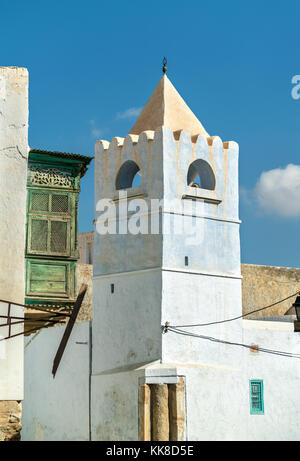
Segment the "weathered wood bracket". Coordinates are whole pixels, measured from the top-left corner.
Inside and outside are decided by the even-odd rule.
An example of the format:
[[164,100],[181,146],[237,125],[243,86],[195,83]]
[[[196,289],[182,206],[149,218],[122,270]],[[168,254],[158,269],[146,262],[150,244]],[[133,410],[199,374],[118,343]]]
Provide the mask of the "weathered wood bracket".
[[56,373],[62,357],[74,325],[82,304],[85,295],[88,288],[86,284],[82,284],[81,288],[78,295],[73,309],[60,344],[53,362],[52,374],[54,379]]

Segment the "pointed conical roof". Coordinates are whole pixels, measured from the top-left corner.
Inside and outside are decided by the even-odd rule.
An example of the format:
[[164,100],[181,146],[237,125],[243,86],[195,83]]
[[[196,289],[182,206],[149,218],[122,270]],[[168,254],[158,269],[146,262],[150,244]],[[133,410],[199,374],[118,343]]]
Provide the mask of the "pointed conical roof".
[[155,130],[161,126],[165,126],[169,128],[174,132],[181,130],[185,130],[191,133],[192,136],[199,135],[209,136],[205,129],[197,118],[193,113],[179,94],[165,74],[159,82],[148,102],[140,114],[129,134],[134,134],[139,135],[141,132],[149,130]]

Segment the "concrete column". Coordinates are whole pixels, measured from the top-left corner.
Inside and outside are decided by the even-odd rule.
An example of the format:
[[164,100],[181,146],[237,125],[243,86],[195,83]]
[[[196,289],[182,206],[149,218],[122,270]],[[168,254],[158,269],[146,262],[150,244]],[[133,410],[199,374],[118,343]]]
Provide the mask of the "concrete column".
[[151,387],[151,401],[152,423],[152,441],[169,441],[169,420],[168,397],[168,384],[152,384]]
[[178,383],[169,385],[169,408],[170,430],[170,441],[184,441],[185,431],[185,409],[184,386],[184,382],[181,376]]
[[150,406],[150,387],[146,384],[140,386],[139,391],[139,441],[151,441],[151,429]]

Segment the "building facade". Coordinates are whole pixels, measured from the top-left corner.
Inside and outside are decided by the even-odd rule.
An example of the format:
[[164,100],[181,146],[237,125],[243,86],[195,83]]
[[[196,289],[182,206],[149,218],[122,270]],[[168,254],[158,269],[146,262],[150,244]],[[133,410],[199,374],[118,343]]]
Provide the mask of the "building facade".
[[[1,218],[0,233],[0,313],[3,316],[11,315],[23,318],[23,308],[7,302],[24,304],[25,280],[24,254],[25,250],[26,210],[26,191],[28,148],[28,87],[29,81],[27,69],[14,67],[0,67],[0,184],[1,188],[0,201],[0,214]],[[18,437],[20,429],[21,406],[20,402],[23,398],[23,356],[24,348],[22,336],[12,338],[8,341],[4,340],[0,342],[0,440],[11,440]],[[5,338],[9,333],[16,334],[23,330],[21,324],[0,327],[0,339]],[[1,317],[0,326],[7,323],[7,319]]]
[[92,265],[93,263],[94,240],[94,231],[89,231],[91,232],[86,232],[78,234],[79,256],[79,263],[84,264],[88,264]]
[[[167,77],[163,77],[126,139],[116,137],[110,142],[102,141],[96,142],[95,179],[96,224],[93,279],[92,438],[98,440],[297,440],[300,406],[295,399],[295,390],[299,384],[298,364],[300,349],[300,339],[292,323],[242,319],[242,297],[238,202],[238,145],[234,142],[224,142],[217,136],[210,136],[184,102]],[[164,200],[156,212],[161,219],[156,233],[124,232],[124,222],[130,227],[131,215],[123,215],[122,206],[127,199],[128,207],[134,212],[137,198],[140,206],[147,204],[143,211],[145,229],[149,227],[154,213],[149,204],[153,200]],[[116,225],[103,232],[103,203],[116,205]],[[166,225],[196,229],[196,234],[168,232]],[[141,177],[141,185],[134,187],[133,181],[137,171]]]
[[[80,189],[80,179],[84,174],[92,158],[75,154],[30,149],[28,145],[28,88],[29,82],[27,69],[15,67],[0,67],[0,184],[1,188],[0,205],[1,224],[0,229],[0,369],[0,440],[16,440],[20,438],[22,401],[24,397],[24,307],[44,305],[61,308],[72,307],[77,295],[76,264],[79,256],[77,239],[78,227],[78,200]],[[89,268],[77,271],[81,279],[86,279]],[[41,317],[41,313],[35,310],[37,317]],[[32,322],[37,326],[36,317]]]

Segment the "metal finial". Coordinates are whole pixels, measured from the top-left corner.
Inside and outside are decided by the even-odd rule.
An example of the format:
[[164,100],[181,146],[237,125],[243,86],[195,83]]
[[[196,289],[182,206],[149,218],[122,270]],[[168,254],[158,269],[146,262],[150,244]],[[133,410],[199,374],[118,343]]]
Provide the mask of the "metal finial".
[[164,56],[163,61],[163,67],[162,71],[163,69],[163,74],[166,74],[167,70],[167,68],[166,63],[167,65],[167,60]]

